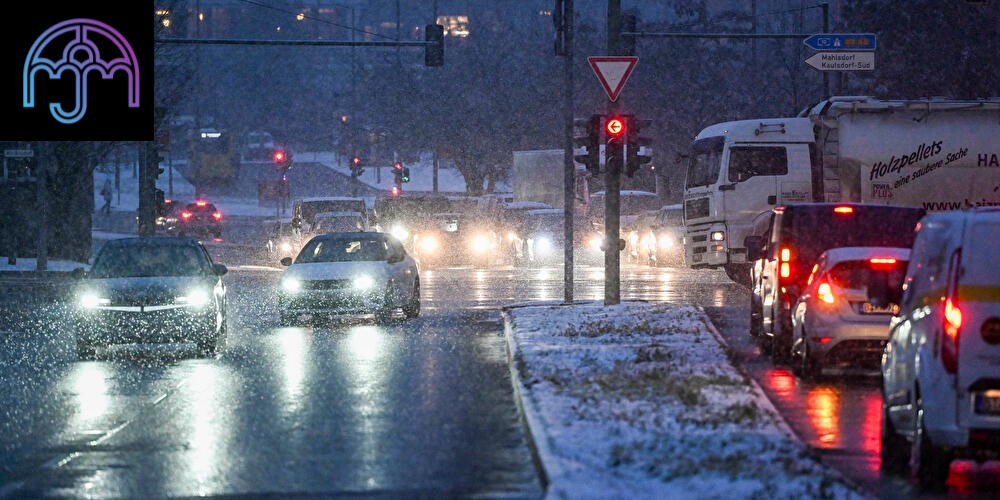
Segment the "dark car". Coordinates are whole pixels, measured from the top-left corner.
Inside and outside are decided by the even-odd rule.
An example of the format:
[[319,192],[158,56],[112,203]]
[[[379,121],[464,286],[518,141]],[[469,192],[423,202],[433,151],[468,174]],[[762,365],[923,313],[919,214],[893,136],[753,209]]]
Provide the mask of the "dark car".
[[74,320],[78,358],[93,360],[99,349],[121,344],[161,344],[192,343],[206,356],[214,355],[220,345],[224,343],[227,329],[226,290],[222,277],[228,271],[224,265],[215,263],[202,244],[194,239],[163,236],[142,236],[107,241],[102,247],[89,270],[77,269],[73,274],[76,279]]
[[174,231],[180,218],[181,213],[188,203],[174,199],[165,199],[157,205],[155,214],[156,216],[155,223],[157,232],[167,233]]
[[770,353],[774,362],[784,363],[790,360],[792,353],[792,308],[806,284],[817,258],[825,251],[837,247],[886,247],[909,248],[913,243],[916,224],[926,212],[922,208],[860,203],[832,203],[797,203],[775,207],[772,212],[770,225],[765,235],[750,235],[745,242],[750,259],[756,261],[753,272],[750,314],[750,334],[761,341],[763,349]]
[[203,200],[199,200],[185,206],[180,212],[175,226],[168,233],[179,236],[207,237],[222,238],[223,215],[214,204]]

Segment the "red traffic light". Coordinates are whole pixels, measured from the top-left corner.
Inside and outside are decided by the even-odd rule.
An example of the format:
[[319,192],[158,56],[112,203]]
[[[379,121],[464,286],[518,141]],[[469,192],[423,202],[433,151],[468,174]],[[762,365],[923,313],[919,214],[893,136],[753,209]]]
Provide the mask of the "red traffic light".
[[394,170],[399,171],[401,172],[403,168],[402,164],[399,162],[395,162],[393,165]]
[[605,127],[607,132],[610,136],[617,137],[621,135],[625,132],[625,123],[623,118],[619,117],[612,117],[607,120]]
[[360,165],[361,161],[360,157],[355,156],[354,158],[353,156],[352,163],[355,165]]
[[284,152],[279,150],[274,152],[273,157],[275,163],[281,163],[285,161],[286,157]]

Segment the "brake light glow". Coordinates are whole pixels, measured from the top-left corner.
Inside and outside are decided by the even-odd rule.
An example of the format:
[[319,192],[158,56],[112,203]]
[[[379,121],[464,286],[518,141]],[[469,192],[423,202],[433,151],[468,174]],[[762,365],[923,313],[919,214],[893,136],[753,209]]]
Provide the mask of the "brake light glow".
[[834,208],[834,213],[845,215],[852,214],[854,210],[854,208],[850,206],[838,206]]
[[791,252],[789,248],[782,248],[779,255],[780,265],[779,267],[780,277],[784,278],[788,278],[790,275],[790,266],[789,261],[791,257]]
[[191,218],[193,214],[189,211],[183,211],[180,215],[181,218],[185,220],[187,220]]
[[207,205],[207,202],[203,200],[199,200],[195,202],[198,207],[203,207]]
[[897,260],[894,258],[880,258],[876,257],[869,260],[870,266],[873,269],[879,270],[880,269],[891,269],[896,266]]
[[217,220],[221,220],[222,218],[222,213],[217,211],[212,214],[213,219]]
[[818,285],[817,290],[817,296],[821,301],[825,303],[830,304],[834,303],[835,299],[833,293],[832,288],[827,282],[823,282]]
[[948,373],[955,373],[957,370],[957,357],[958,351],[959,335],[962,324],[962,314],[960,308],[954,303],[952,299],[948,298],[945,302],[944,309],[944,318],[943,325],[944,335],[942,339],[942,346],[941,357],[945,368]]

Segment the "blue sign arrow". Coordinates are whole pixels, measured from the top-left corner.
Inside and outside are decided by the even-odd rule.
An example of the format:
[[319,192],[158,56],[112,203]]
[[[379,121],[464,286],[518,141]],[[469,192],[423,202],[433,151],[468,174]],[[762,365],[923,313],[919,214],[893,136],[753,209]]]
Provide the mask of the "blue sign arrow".
[[804,44],[813,49],[822,51],[849,50],[866,50],[870,51],[876,49],[876,34],[833,34],[815,34],[810,36],[804,40]]

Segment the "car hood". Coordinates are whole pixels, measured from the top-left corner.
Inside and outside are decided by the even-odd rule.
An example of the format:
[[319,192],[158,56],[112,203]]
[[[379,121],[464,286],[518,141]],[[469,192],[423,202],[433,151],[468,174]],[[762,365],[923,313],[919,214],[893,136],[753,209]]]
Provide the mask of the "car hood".
[[284,271],[283,278],[295,278],[301,280],[323,280],[346,279],[352,278],[360,274],[367,274],[377,278],[389,275],[389,265],[383,261],[369,261],[355,262],[328,262],[306,263],[295,263]]

